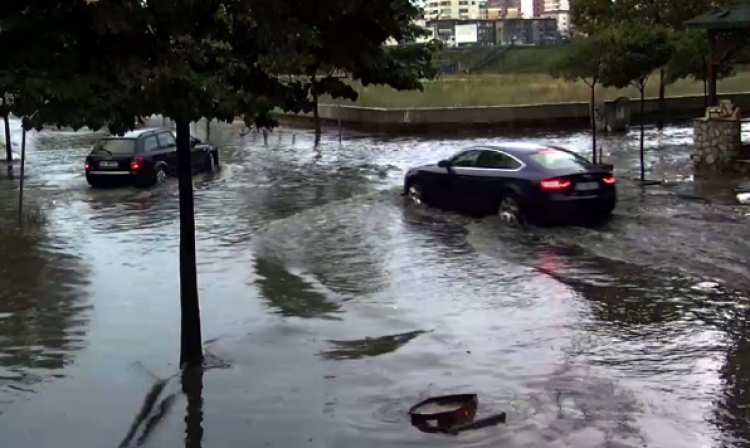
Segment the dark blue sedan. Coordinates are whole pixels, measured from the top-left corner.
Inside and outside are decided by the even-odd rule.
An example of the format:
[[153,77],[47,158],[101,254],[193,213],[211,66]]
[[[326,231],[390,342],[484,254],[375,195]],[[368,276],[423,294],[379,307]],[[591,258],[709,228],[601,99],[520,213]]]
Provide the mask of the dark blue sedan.
[[578,218],[601,221],[610,217],[617,202],[617,194],[611,166],[597,165],[570,151],[554,146],[523,143],[505,143],[497,145],[472,147],[460,152],[449,159],[409,170],[405,177],[404,192],[412,201],[474,214],[496,214],[511,225],[529,221],[540,224],[568,222]]

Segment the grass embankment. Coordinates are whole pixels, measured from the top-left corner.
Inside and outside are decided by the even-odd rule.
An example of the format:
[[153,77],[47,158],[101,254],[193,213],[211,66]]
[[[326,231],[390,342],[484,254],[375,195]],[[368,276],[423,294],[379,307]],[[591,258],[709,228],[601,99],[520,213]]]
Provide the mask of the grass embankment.
[[[440,79],[424,82],[424,92],[410,91],[396,91],[388,87],[378,86],[363,87],[359,85],[354,86],[361,96],[355,104],[364,107],[402,108],[411,107],[463,107],[575,102],[588,102],[590,93],[588,86],[581,82],[573,83],[555,79],[546,73],[549,61],[561,51],[560,47],[540,47],[536,48],[515,48],[502,58],[485,67],[482,74],[471,74],[443,75]],[[719,81],[718,87],[719,93],[729,93],[750,91],[750,70],[738,68],[738,73],[734,77]],[[703,95],[703,82],[682,80],[666,88],[667,96]],[[620,90],[598,88],[598,99],[611,100],[621,96],[638,98],[639,92],[633,88]],[[653,76],[645,92],[647,97],[658,96],[658,79]],[[321,102],[333,102],[328,98],[321,98]]]

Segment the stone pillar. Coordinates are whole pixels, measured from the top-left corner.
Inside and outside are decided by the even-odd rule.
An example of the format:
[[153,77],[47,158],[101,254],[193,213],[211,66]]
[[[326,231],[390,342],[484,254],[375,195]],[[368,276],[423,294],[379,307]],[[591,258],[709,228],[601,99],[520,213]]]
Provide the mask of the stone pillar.
[[696,169],[717,172],[726,172],[743,171],[742,167],[737,162],[745,157],[750,159],[750,154],[745,154],[741,140],[741,123],[739,109],[727,100],[723,100],[718,107],[708,107],[705,116],[694,121],[694,129],[695,151],[693,157]]

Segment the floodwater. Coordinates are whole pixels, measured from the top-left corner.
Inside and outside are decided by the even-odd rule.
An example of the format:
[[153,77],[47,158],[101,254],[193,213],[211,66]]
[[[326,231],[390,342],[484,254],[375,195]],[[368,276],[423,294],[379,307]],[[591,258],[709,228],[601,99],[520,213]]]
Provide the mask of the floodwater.
[[[649,130],[651,176],[672,181],[645,193],[622,185],[622,202],[612,223],[601,229],[506,230],[494,219],[477,220],[405,204],[397,188],[407,167],[439,159],[467,145],[504,139],[406,139],[346,135],[341,146],[331,132],[316,152],[309,132],[286,129],[270,135],[267,147],[256,133],[240,137],[241,128],[215,125],[210,139],[221,146],[222,171],[195,177],[198,266],[205,340],[212,368],[186,377],[184,394],[176,365],[179,338],[178,217],[176,181],[151,189],[91,190],[81,174],[82,159],[97,134],[47,131],[29,135],[26,228],[15,226],[17,181],[0,180],[0,444],[2,448],[140,446],[397,447],[401,446],[534,447],[750,447],[750,349],[747,289],[750,221],[744,209],[732,203],[731,182],[677,181],[689,174],[690,127]],[[452,436],[424,434],[408,425],[407,408],[429,395],[478,392],[480,417],[505,410],[508,424]],[[636,136],[604,138],[605,157],[620,168],[621,179],[635,173]],[[552,133],[536,136],[585,152],[589,146],[585,134]]]

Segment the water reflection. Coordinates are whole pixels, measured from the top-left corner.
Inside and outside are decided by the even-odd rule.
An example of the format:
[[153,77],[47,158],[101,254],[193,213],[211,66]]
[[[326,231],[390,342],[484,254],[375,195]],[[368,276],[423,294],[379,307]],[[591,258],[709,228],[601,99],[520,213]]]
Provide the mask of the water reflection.
[[175,192],[170,191],[166,187],[149,190],[143,190],[132,188],[123,188],[112,190],[87,189],[81,205],[90,216],[90,225],[92,229],[108,233],[116,234],[130,230],[143,230],[162,227],[171,223],[179,217],[178,203]]
[[287,317],[313,318],[317,317],[334,318],[333,314],[339,312],[339,305],[328,300],[326,296],[315,289],[313,285],[300,276],[290,273],[281,262],[267,258],[258,258],[254,261],[257,278],[256,282],[263,296],[278,313]]
[[[593,282],[589,279],[573,276],[560,275],[548,267],[544,271],[562,283],[571,287],[587,300],[591,307],[591,311],[596,320],[605,323],[607,327],[612,325],[622,328],[637,326],[663,324],[680,320],[684,309],[680,301],[665,295],[667,291],[684,293],[694,282],[667,273],[663,273],[609,260],[598,260],[600,270],[606,263],[606,271],[612,278],[608,281],[601,278]],[[657,275],[666,284],[659,288],[654,288],[654,279]]]
[[177,393],[172,392],[161,398],[173,378],[173,377],[165,379],[157,379],[147,394],[140,410],[136,416],[127,434],[119,446],[119,448],[126,448],[132,446],[133,439],[135,441],[135,446],[141,446],[148,441],[159,424],[164,420],[171,409],[177,397]]
[[71,359],[73,353],[85,346],[86,327],[89,309],[86,292],[88,269],[79,257],[54,249],[65,242],[57,241],[42,228],[32,232],[23,232],[13,227],[8,220],[0,228],[0,393],[6,387],[33,384],[51,375],[53,371],[63,368]]
[[378,356],[389,353],[394,352],[421,334],[425,333],[425,331],[413,331],[400,334],[375,337],[370,337],[360,340],[338,341],[329,341],[335,348],[324,351],[319,356],[329,360],[348,360],[359,359]]
[[[84,336],[83,279],[86,274],[101,292],[116,283],[122,269],[131,281],[150,287],[137,302],[103,296],[97,304],[96,337],[70,381],[56,383],[54,399],[75,396],[86,385],[119,386],[120,401],[83,395],[92,404],[87,415],[98,414],[122,435],[133,417],[121,418],[122,401],[134,410],[144,407],[127,443],[199,446],[204,436],[215,437],[215,446],[286,441],[295,447],[312,439],[321,446],[406,446],[435,444],[407,426],[404,411],[434,382],[431,392],[481,387],[487,408],[510,409],[508,430],[467,433],[460,443],[466,446],[608,446],[680,445],[660,437],[661,425],[747,440],[740,423],[747,416],[746,315],[742,297],[691,289],[691,280],[659,271],[606,262],[579,252],[548,250],[552,230],[512,232],[490,219],[481,221],[404,204],[396,190],[407,167],[434,161],[467,145],[496,143],[508,136],[464,139],[351,138],[342,145],[328,141],[315,150],[304,132],[296,140],[274,133],[266,147],[258,136],[238,137],[238,129],[216,126],[210,139],[221,146],[223,170],[215,176],[196,176],[196,224],[207,330],[223,337],[216,344],[240,361],[204,391],[203,372],[186,372],[156,386],[141,404],[141,386],[111,365],[122,356],[136,357],[164,371],[174,347],[168,336],[178,321],[175,301],[177,280],[149,266],[176,263],[177,215],[176,185],[170,182],[156,189],[89,190],[80,172],[80,157],[89,148],[91,136],[36,134],[29,152],[41,174],[30,180],[29,196],[59,201],[53,207],[61,225],[41,235],[0,236],[0,286],[9,299],[0,300],[0,369],[20,377],[58,374]],[[567,232],[573,244],[606,249],[611,259],[614,245],[631,252],[647,238],[659,252],[681,262],[675,244],[716,245],[717,232],[740,259],[742,227],[711,227],[697,209],[674,206],[672,197],[656,203],[663,220],[642,221],[623,214],[605,230],[575,229]],[[49,437],[71,446],[104,446],[112,434],[97,428],[82,436],[48,411],[50,395],[38,394],[39,400],[2,420],[3,441],[10,446],[48,446]],[[668,171],[685,163],[691,131],[686,128],[650,134],[652,169]],[[636,138],[605,136],[602,141],[610,161],[625,170],[637,165]],[[588,154],[587,134],[559,132],[537,136]],[[82,238],[101,262],[88,274],[76,255]],[[123,350],[122,335],[109,327],[145,330],[128,334],[128,350]],[[678,213],[692,216],[676,229],[665,224]],[[703,418],[714,406],[718,431],[713,432]],[[252,327],[254,344],[228,342],[247,332]],[[14,209],[13,197],[0,197],[0,208]],[[648,227],[682,233],[671,240]],[[45,431],[28,430],[40,413]],[[712,382],[724,382],[718,404]],[[9,182],[0,186],[0,194],[15,189]],[[415,328],[435,330],[421,338]],[[693,252],[714,261],[713,253]],[[700,243],[709,229],[713,239]],[[247,373],[263,381],[248,382]],[[723,356],[725,368],[714,362]]]
[[388,252],[387,242],[392,238],[393,223],[398,211],[381,203],[377,194],[369,197],[361,196],[350,201],[342,201],[316,208],[283,220],[277,221],[259,233],[256,244],[256,253],[263,257],[273,254],[283,258],[285,263],[292,266],[305,266],[305,274],[329,294],[343,300],[355,300],[362,295],[376,292],[388,285],[389,277],[384,265]]
[[201,366],[185,369],[182,374],[182,391],[186,398],[185,427],[185,435],[184,444],[185,448],[201,448],[203,439],[203,382],[204,368]]
[[[750,326],[750,308],[744,299],[733,305],[734,313],[724,311],[723,315],[726,319],[726,330],[728,338],[728,345],[719,374],[722,381],[721,389],[716,400],[712,419],[723,434],[722,439],[723,446],[732,447],[750,447],[750,373]],[[737,311],[738,305],[742,309]]]
[[531,382],[529,386],[536,390],[545,390],[544,395],[535,396],[537,414],[527,423],[534,426],[539,434],[529,438],[545,443],[517,446],[544,446],[556,441],[562,441],[561,446],[584,447],[632,447],[648,445],[648,438],[641,430],[638,419],[644,410],[634,392],[623,387],[616,381],[598,375],[594,372],[566,363],[544,380]]

